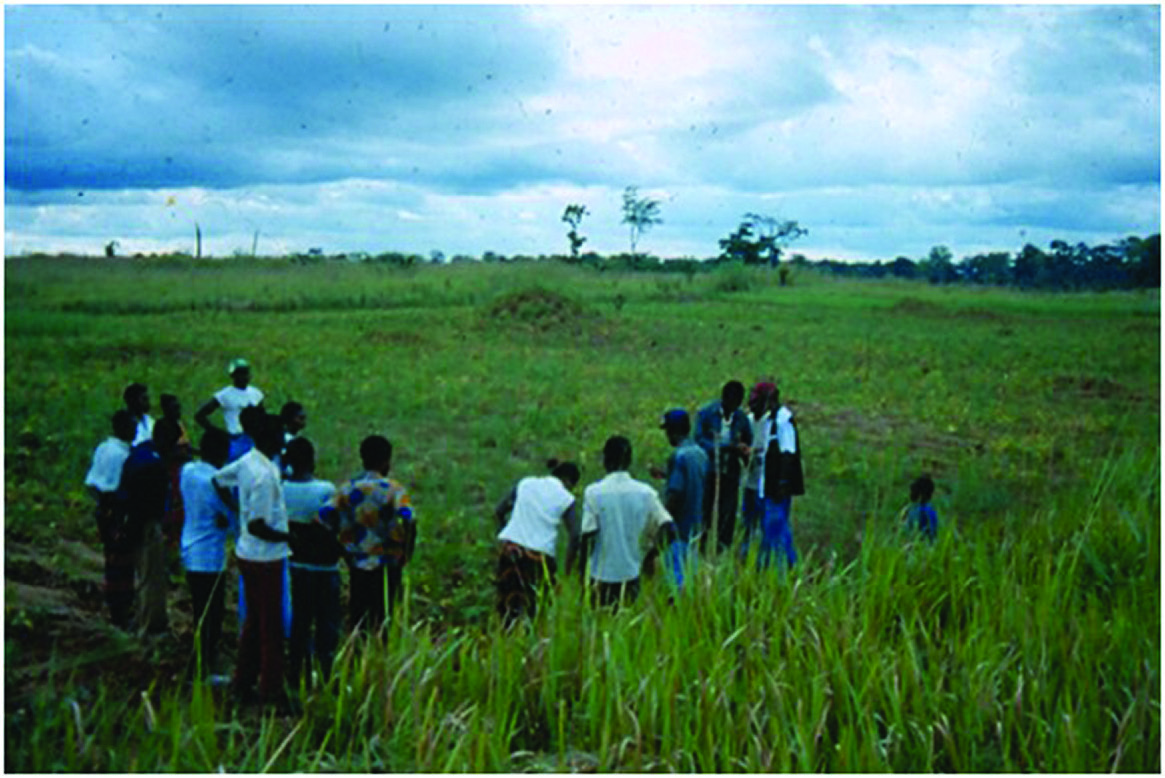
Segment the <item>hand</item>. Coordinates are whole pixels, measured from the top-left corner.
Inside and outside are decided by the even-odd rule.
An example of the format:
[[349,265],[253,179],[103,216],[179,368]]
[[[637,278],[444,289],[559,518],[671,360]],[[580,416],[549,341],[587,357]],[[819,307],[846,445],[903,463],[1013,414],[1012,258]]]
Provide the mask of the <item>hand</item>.
[[230,524],[228,519],[225,515],[221,514],[217,514],[215,517],[215,524],[216,528],[221,529],[225,529],[229,528]]
[[666,478],[666,472],[658,467],[656,466],[651,466],[649,469],[649,473],[652,478],[658,479],[662,479]]

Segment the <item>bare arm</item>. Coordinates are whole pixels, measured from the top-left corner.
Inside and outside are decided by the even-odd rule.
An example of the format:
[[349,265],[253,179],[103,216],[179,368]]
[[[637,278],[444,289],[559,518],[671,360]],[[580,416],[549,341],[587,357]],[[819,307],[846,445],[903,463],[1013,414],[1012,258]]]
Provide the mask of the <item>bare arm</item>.
[[504,527],[509,518],[516,503],[517,491],[516,485],[501,502],[499,502],[494,511],[494,516],[500,529]]
[[292,539],[289,532],[281,532],[273,528],[262,518],[251,519],[247,526],[249,533],[258,539],[270,542],[288,542]]
[[216,428],[209,422],[209,415],[222,406],[217,399],[213,397],[197,410],[194,416],[194,421],[207,431]]

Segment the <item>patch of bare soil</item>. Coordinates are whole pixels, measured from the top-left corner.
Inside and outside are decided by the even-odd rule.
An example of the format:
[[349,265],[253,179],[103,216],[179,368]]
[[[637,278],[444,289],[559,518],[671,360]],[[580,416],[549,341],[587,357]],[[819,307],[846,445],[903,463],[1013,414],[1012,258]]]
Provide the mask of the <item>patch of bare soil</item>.
[[1126,387],[1118,382],[1103,377],[1081,376],[1058,376],[1053,379],[1053,393],[1058,397],[1086,401],[1102,401],[1123,400],[1131,402],[1139,402],[1151,399]]
[[560,332],[579,334],[586,327],[596,322],[598,315],[579,302],[558,292],[540,287],[534,287],[504,295],[487,306],[483,315],[485,326],[506,325],[537,332]]
[[997,312],[981,308],[954,308],[911,297],[901,299],[889,308],[890,312],[894,314],[908,316],[921,316],[935,318],[988,321],[1005,321],[1008,317]]

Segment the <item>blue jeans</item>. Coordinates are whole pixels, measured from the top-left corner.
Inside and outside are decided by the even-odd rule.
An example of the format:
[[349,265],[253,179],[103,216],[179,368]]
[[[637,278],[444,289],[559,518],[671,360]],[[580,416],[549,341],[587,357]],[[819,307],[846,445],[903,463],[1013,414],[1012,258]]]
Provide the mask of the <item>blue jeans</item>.
[[764,511],[762,519],[762,537],[758,562],[762,569],[768,566],[773,552],[779,549],[783,551],[789,568],[795,564],[797,557],[793,542],[789,520],[791,509],[791,496],[779,501],[772,500],[766,497],[764,501]]
[[741,559],[746,559],[753,536],[760,527],[763,514],[764,506],[758,490],[746,487],[743,492],[742,511],[742,517],[744,533],[740,553]]

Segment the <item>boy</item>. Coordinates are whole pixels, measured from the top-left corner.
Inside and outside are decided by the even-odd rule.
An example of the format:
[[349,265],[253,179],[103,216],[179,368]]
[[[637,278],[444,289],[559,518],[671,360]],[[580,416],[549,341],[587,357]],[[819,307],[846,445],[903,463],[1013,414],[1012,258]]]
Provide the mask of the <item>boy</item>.
[[320,511],[319,519],[338,539],[347,551],[350,570],[350,616],[353,627],[378,632],[390,615],[401,595],[403,567],[412,556],[416,538],[416,520],[408,493],[400,484],[388,478],[392,463],[393,449],[391,442],[382,436],[372,435],[361,441],[360,454],[365,472],[356,476],[337,493],[331,504]]
[[232,445],[229,461],[234,462],[245,453],[244,430],[240,420],[240,413],[245,408],[253,406],[262,406],[264,395],[262,391],[251,385],[251,370],[248,362],[242,358],[232,360],[227,367],[232,384],[220,390],[197,411],[194,418],[197,423],[205,429],[213,428],[208,416],[221,407],[226,430],[231,436]]
[[279,472],[271,460],[282,448],[282,435],[277,416],[268,416],[255,426],[255,448],[239,459],[218,471],[211,481],[221,492],[237,486],[239,497],[239,537],[236,547],[236,556],[246,595],[246,613],[239,642],[238,658],[232,685],[237,700],[250,699],[257,678],[261,702],[281,705],[287,702],[284,690],[284,637],[282,611],[284,592],[284,568],[290,537]]
[[135,420],[135,436],[132,442],[134,446],[150,440],[152,436],[154,421],[148,412],[151,406],[147,385],[135,382],[127,386],[123,392],[123,400],[127,410]]
[[330,503],[337,490],[332,483],[314,478],[315,454],[313,445],[305,438],[294,438],[287,445],[284,460],[292,475],[282,483],[291,537],[291,580],[292,614],[288,679],[293,689],[297,688],[302,672],[307,690],[312,686],[311,660],[313,653],[320,665],[321,679],[329,676],[340,629],[340,578],[338,561],[342,550],[337,541],[316,519],[321,509]]
[[134,551],[136,572],[137,628],[148,636],[164,635],[169,631],[166,597],[169,584],[165,558],[165,540],[162,533],[162,522],[167,509],[170,485],[168,469],[179,435],[176,425],[164,418],[154,425],[152,439],[133,447],[123,466],[118,492],[118,499],[126,515],[125,536]]
[[910,498],[911,504],[905,507],[902,512],[905,528],[909,531],[917,530],[929,541],[934,541],[937,536],[937,514],[930,502],[934,495],[935,485],[932,479],[927,475],[922,475],[910,485]]
[[794,565],[797,559],[789,523],[792,498],[805,494],[799,437],[791,410],[780,403],[780,390],[775,387],[769,396],[768,408],[774,415],[768,427],[765,462],[758,490],[763,501],[761,550],[757,561],[763,567],[767,567],[772,553],[779,548],[783,551],[789,567]]
[[199,651],[197,664],[192,663],[190,670],[200,667],[202,676],[210,675],[215,666],[223,622],[226,560],[225,545],[227,536],[237,522],[237,518],[215,490],[211,478],[225,465],[229,452],[229,436],[218,429],[205,431],[200,441],[201,461],[190,462],[183,466],[180,477],[180,489],[186,509],[186,519],[181,532],[181,555],[192,600]]
[[130,453],[132,441],[136,433],[136,421],[128,410],[122,409],[112,415],[111,422],[113,434],[97,447],[85,483],[95,500],[95,516],[104,556],[104,576],[103,587],[111,621],[118,628],[128,630],[133,599],[134,570],[132,548],[127,544],[122,525],[124,516],[118,505],[117,496],[123,466]]
[[633,479],[628,472],[632,459],[632,448],[629,440],[621,436],[613,436],[607,440],[602,453],[607,476],[585,488],[583,514],[581,525],[583,570],[587,567],[586,560],[593,547],[590,572],[600,606],[617,606],[622,601],[633,602],[638,596],[644,541],[661,530],[670,545],[676,540],[673,520],[661,503],[657,493],[651,486]]
[[[692,538],[699,536],[703,530],[703,509],[705,502],[704,492],[708,478],[709,462],[706,454],[691,438],[691,422],[688,412],[680,407],[665,413],[660,426],[674,450],[668,458],[665,476],[664,506],[676,525],[676,549],[673,553],[681,562],[687,558]],[[674,565],[677,584],[683,586],[682,566]]]
[[752,388],[748,401],[748,416],[753,435],[753,444],[744,485],[742,505],[742,515],[744,535],[740,551],[741,560],[746,559],[753,536],[760,527],[763,510],[763,503],[760,497],[759,486],[764,463],[767,441],[765,432],[771,420],[771,413],[768,408],[769,398],[776,385],[769,382],[759,382]]
[[737,507],[739,501],[742,463],[748,459],[752,437],[752,430],[746,414],[741,410],[745,393],[743,383],[732,379],[723,386],[720,400],[708,404],[697,413],[695,441],[707,454],[710,464],[709,476],[705,494],[705,525],[710,531],[701,536],[701,546],[705,545],[708,535],[715,535],[717,550],[730,548],[733,540]]

